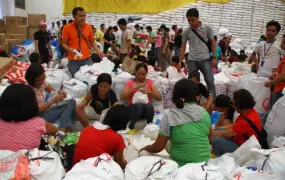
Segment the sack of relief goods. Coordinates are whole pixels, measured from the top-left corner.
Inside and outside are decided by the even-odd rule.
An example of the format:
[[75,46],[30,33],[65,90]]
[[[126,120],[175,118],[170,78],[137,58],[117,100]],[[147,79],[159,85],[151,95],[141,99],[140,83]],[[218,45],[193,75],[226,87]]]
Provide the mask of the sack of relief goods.
[[159,126],[155,124],[147,124],[143,130],[144,135],[149,138],[153,140],[155,140],[157,138],[159,131]]
[[172,160],[168,160],[153,156],[144,156],[136,159],[128,163],[125,170],[125,180],[173,180],[175,176],[178,169],[178,164]]
[[86,160],[82,160],[73,167],[66,175],[64,179],[65,180],[79,180],[77,179],[84,180],[89,180],[93,179],[97,180],[124,180],[124,174],[121,168],[117,163],[113,161],[112,157],[108,154],[104,153],[98,157],[90,158]]
[[45,73],[46,77],[46,80],[47,84],[51,85],[55,90],[60,91],[62,87],[63,81],[68,80],[72,79],[71,78],[71,77],[67,71],[68,70],[60,69],[47,69]]
[[175,180],[196,180],[200,179],[215,180],[226,180],[226,177],[222,174],[221,169],[217,166],[211,163],[207,162],[204,162],[200,163],[191,163],[187,164],[180,168],[179,168],[176,178],[175,176]]
[[84,83],[79,80],[75,79],[71,79],[71,80],[64,81],[63,84],[63,91],[66,92],[69,97],[74,98],[80,98],[86,96],[88,92],[88,88],[87,84]]
[[148,104],[149,102],[148,95],[146,94],[144,94],[140,91],[139,91],[135,93],[132,98],[132,104]]
[[235,180],[278,180],[275,176],[266,172],[264,172],[255,168],[240,167],[236,169],[235,170],[233,173],[231,178],[228,179]]
[[163,99],[164,107],[165,108],[169,108],[174,107],[174,105],[172,101],[172,90],[171,88],[169,79],[165,78],[161,78],[161,94]]
[[123,91],[123,90],[125,87],[125,85],[129,80],[134,79],[134,76],[129,73],[124,71],[124,72],[121,73],[116,76],[113,83],[112,84],[112,88],[118,98],[119,102],[119,103],[123,104],[121,103],[127,104],[127,102],[124,102],[120,100],[120,96]]
[[267,118],[267,120],[264,128],[267,132],[268,135],[267,140],[270,144],[273,140],[274,136],[280,137],[285,135],[285,96],[283,96],[275,103],[270,112]]

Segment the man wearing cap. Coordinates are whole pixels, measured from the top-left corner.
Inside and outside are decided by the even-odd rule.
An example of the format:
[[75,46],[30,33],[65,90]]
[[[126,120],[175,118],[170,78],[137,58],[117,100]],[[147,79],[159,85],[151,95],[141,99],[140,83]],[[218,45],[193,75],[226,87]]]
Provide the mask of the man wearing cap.
[[50,37],[48,32],[46,31],[47,27],[47,22],[45,21],[41,21],[39,25],[39,31],[35,32],[34,35],[35,46],[36,52],[40,54],[41,62],[41,63],[45,63],[48,64],[52,57],[52,51],[50,41]]
[[221,58],[222,60],[226,60],[226,58],[228,55],[229,49],[229,45],[231,41],[232,37],[232,34],[231,33],[227,33],[223,38],[224,39],[220,40],[218,45],[219,45],[222,51],[222,55]]
[[86,18],[86,14],[85,10],[81,7],[75,7],[72,12],[74,20],[73,22],[67,25],[63,28],[62,37],[62,45],[64,49],[68,52],[68,60],[69,58],[68,68],[73,77],[78,70],[79,70],[81,66],[88,65],[92,65],[91,53],[93,49],[101,58],[104,56],[103,54],[98,48],[94,38],[94,33],[92,28],[90,24],[85,23]]

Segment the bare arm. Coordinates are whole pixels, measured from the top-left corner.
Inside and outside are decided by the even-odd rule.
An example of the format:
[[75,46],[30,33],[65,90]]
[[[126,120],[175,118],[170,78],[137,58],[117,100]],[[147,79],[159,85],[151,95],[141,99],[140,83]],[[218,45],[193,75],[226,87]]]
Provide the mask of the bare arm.
[[51,53],[52,53],[52,50],[50,42],[48,42],[48,47]]
[[214,136],[219,136],[225,138],[230,138],[236,136],[237,135],[231,128],[226,130],[213,131],[212,134]]
[[211,107],[213,103],[213,96],[209,96],[207,99],[206,110],[209,110]]
[[275,85],[281,82],[285,81],[285,64],[283,64],[282,67],[282,71],[280,75],[270,82],[271,85]]
[[212,47],[211,45],[212,52],[214,57],[216,57],[216,43],[214,38],[212,38],[208,40],[212,41],[211,42]]
[[158,153],[162,151],[165,147],[169,138],[166,136],[161,135],[159,134],[155,142],[151,145],[149,145],[141,149],[140,151],[144,150],[149,152],[152,153]]
[[181,64],[184,58],[186,49],[187,41],[184,41],[182,44],[181,48],[180,49],[180,57],[179,64]]
[[151,91],[152,92],[151,95],[156,101],[162,101],[162,97],[160,93],[153,84]]
[[37,53],[39,53],[38,40],[35,40],[35,48]]
[[73,49],[68,47],[67,42],[66,40],[62,40],[62,47],[67,51],[73,53]]
[[57,127],[53,125],[53,124],[46,121],[45,122],[46,130],[46,134],[53,134],[57,133]]
[[127,164],[127,161],[125,160],[123,155],[123,151],[119,151],[121,152],[115,152],[114,155],[114,161],[119,164],[122,169],[126,169],[125,168]]
[[47,85],[46,90],[45,88],[46,92],[51,93],[52,91],[56,91],[55,90],[51,85]]
[[39,113],[41,113],[48,109],[54,104],[57,102],[53,99],[53,100],[50,101],[39,107]]
[[81,104],[85,106],[87,106],[92,99],[93,99],[93,96],[90,90],[87,95],[84,99]]
[[131,88],[126,86],[123,91],[120,97],[121,100],[123,101],[128,100],[128,99],[132,93],[137,89],[135,88]]

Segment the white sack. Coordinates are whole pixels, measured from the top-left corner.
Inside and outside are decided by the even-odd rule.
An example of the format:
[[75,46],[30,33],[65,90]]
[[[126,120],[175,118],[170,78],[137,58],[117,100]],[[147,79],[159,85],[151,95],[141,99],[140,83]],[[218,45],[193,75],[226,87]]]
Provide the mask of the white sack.
[[148,95],[146,94],[144,94],[140,91],[136,92],[133,96],[132,100],[132,104],[148,104],[149,102]]
[[284,136],[276,138],[278,137],[276,136],[274,136],[273,141],[271,144],[274,148],[279,148],[277,147],[282,148],[284,148],[285,146],[285,137]]
[[218,158],[214,159],[210,159],[209,162],[210,163],[211,163],[219,167],[220,169],[220,171],[223,175],[224,176],[229,178],[229,180],[231,176],[236,167],[236,166],[235,162],[233,158],[225,154],[225,155],[222,156]]
[[86,81],[87,83],[90,75],[90,73],[91,67],[87,65],[83,65],[85,66],[80,67],[79,71],[76,72],[74,76],[75,78],[83,82]]
[[80,98],[86,96],[88,92],[88,86],[84,83],[76,79],[73,79],[65,81],[63,83],[63,91],[67,93],[67,95],[68,95],[73,98]]
[[220,36],[225,36],[228,32],[229,34],[229,30],[228,29],[224,27],[220,27],[218,33]]
[[283,96],[275,103],[270,112],[267,118],[267,120],[265,126],[266,127],[264,127],[268,134],[267,140],[269,144],[273,141],[273,137],[276,136],[278,137],[283,136],[285,135],[285,96]]
[[170,108],[174,106],[174,104],[172,102],[172,90],[171,88],[169,79],[163,78],[161,80],[161,89],[162,99],[163,97],[164,108]]
[[7,87],[5,86],[1,86],[0,84],[0,98]]
[[32,156],[29,156],[30,159],[44,156],[44,157],[55,158],[52,160],[40,160],[30,161],[29,168],[30,168],[30,172],[32,176],[32,179],[49,180],[51,179],[58,180],[62,179],[65,175],[65,170],[62,165],[61,162],[61,160],[59,156],[56,152],[42,151],[37,150],[39,149],[34,149],[28,153]]
[[120,74],[118,74],[115,78],[113,83],[112,84],[112,88],[118,98],[119,102],[119,103],[123,104],[127,104],[127,102],[124,102],[120,100],[121,93],[122,93],[125,86],[125,85],[129,80],[134,79],[134,76],[129,73],[124,71]]
[[143,130],[144,135],[149,138],[153,140],[155,140],[157,138],[159,131],[159,126],[155,124],[147,124]]
[[222,174],[221,169],[217,166],[210,163],[207,163],[204,162],[200,163],[191,163],[187,164],[180,168],[179,168],[176,178],[175,176],[175,180],[200,180],[204,179],[211,180],[226,180],[225,176]]
[[67,70],[59,69],[47,69],[45,73],[46,77],[46,82],[54,88],[55,90],[60,91],[62,87],[63,81],[68,80],[72,79],[70,78],[72,77],[68,74]]
[[111,74],[115,66],[116,65],[107,58],[105,56],[100,63],[94,63],[91,67],[91,72],[96,74],[97,72],[97,74],[106,73]]
[[[178,169],[178,164],[175,162],[171,160],[166,160],[158,157],[152,156],[143,156],[128,163],[125,170],[125,180],[173,180],[175,176]],[[161,167],[157,172],[157,170],[159,166],[162,162],[163,165]],[[149,173],[151,169],[152,169],[152,174],[151,172],[149,177],[148,175]],[[157,162],[161,162],[161,163],[157,163]],[[153,170],[152,168],[152,167],[154,166]]]
[[263,172],[259,170],[255,171],[250,170],[245,167],[240,167],[236,169],[232,175],[231,180],[277,180],[274,176],[266,172]]
[[[113,161],[111,156],[105,153],[106,154],[103,154],[98,157],[90,158],[86,160],[82,160],[73,167],[66,175],[64,179],[65,180],[79,180],[77,179],[84,180],[92,180],[90,179],[97,180],[124,180],[124,176],[123,172],[121,168],[117,163]],[[97,166],[94,165],[97,164]]]

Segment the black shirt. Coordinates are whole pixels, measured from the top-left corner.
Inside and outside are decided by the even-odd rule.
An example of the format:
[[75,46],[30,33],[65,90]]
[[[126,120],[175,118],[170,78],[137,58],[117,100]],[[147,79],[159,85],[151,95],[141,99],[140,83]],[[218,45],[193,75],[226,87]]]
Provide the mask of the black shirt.
[[46,54],[50,53],[48,51],[48,44],[50,40],[49,33],[47,32],[38,31],[36,32],[35,32],[34,36],[34,40],[38,40],[38,44],[39,52],[42,54]]
[[197,95],[198,97],[202,95],[203,96],[206,98],[208,98],[210,95],[211,97],[211,95],[207,88],[201,83],[199,83],[198,86],[198,90]]
[[174,40],[175,43],[175,47],[180,49],[182,45],[182,36],[176,36]]
[[91,88],[91,91],[93,98],[90,105],[91,105],[97,114],[101,114],[103,110],[111,107],[117,102],[118,102],[116,95],[112,89],[111,88],[106,98],[105,99],[101,99],[98,95],[98,89],[97,85],[93,85]]
[[[114,40],[115,42],[115,38],[114,34],[110,34],[108,33],[107,35],[107,33],[104,35],[104,39],[110,42],[111,44]],[[110,46],[110,44],[104,43],[104,53],[107,53],[108,49]]]

